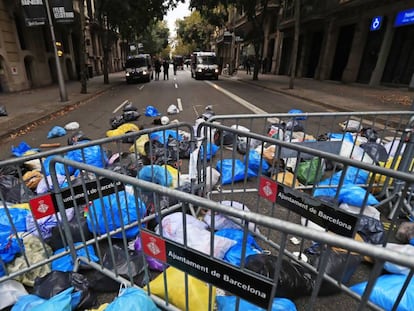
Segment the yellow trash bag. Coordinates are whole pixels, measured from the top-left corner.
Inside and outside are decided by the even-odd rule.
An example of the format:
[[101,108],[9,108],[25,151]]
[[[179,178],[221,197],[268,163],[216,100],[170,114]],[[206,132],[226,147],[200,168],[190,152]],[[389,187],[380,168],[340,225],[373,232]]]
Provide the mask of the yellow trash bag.
[[138,126],[132,123],[126,123],[119,126],[119,127],[113,130],[110,130],[106,132],[106,136],[109,137],[117,136],[122,135],[128,132],[138,132],[139,130]]
[[170,165],[163,165],[163,167],[167,169],[167,171],[171,174],[172,178],[172,182],[171,187],[173,188],[177,188],[178,186],[179,171],[174,167]]
[[108,307],[109,303],[105,303],[101,305],[97,308],[92,309],[88,309],[88,311],[103,311]]
[[[389,169],[397,170],[400,164],[402,157],[398,156],[393,166],[392,166],[394,159],[393,157],[389,157],[387,161],[385,162],[379,162],[379,166],[386,168],[391,168]],[[375,183],[380,184],[384,184],[386,180],[387,176],[385,175],[376,174],[374,179]],[[373,193],[377,193],[381,191],[382,187],[378,186],[379,187],[373,187]],[[414,159],[409,167],[409,171],[413,171],[412,170],[414,166]],[[394,181],[391,177],[388,182],[388,184],[390,184]],[[370,178],[372,177],[372,173],[370,173]]]
[[[169,303],[170,303],[182,310],[186,310],[185,283],[185,273],[171,266],[165,270],[167,282],[168,298]],[[209,304],[208,297],[209,299],[209,289],[208,284],[193,277],[188,274],[188,295],[189,311],[197,311],[208,310]],[[166,300],[164,289],[164,275],[162,273],[149,283],[151,293]],[[211,301],[211,305],[214,306],[216,289],[213,286],[212,290]]]
[[139,154],[140,154],[144,156],[148,155],[146,154],[144,146],[145,146],[145,143],[149,141],[149,135],[147,134],[143,135],[140,135],[142,136],[138,137],[134,144],[129,148],[129,152],[134,153],[135,153],[135,150],[137,150]]

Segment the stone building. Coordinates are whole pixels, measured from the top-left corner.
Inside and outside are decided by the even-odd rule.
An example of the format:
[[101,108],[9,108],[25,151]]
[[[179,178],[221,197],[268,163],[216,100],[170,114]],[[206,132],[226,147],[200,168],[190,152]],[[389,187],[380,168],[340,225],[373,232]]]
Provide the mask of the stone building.
[[[297,60],[297,76],[325,80],[332,80],[347,83],[363,83],[373,86],[384,85],[414,88],[414,2],[410,0],[301,0],[299,46]],[[294,0],[286,0],[282,9],[271,9],[264,28],[265,34],[263,49],[263,59],[269,60],[264,71],[268,73],[286,75],[290,74],[290,70],[294,33]],[[239,55],[234,55],[234,59],[245,57],[250,53],[248,41],[239,43],[233,40],[233,47]],[[246,27],[247,22],[242,15],[236,20],[229,23],[235,25],[234,34]]]
[[[5,0],[0,0],[0,92],[14,92],[52,84],[58,81],[53,43],[49,24],[33,26],[27,26],[21,4],[25,1]],[[63,74],[64,80],[78,80],[80,76],[80,58],[82,54],[80,47],[81,37],[79,11],[79,0],[73,0],[74,20],[70,23],[64,24],[54,23],[53,26],[56,42],[60,43],[59,50],[63,52],[59,59]],[[85,55],[89,76],[101,75],[103,66],[103,54],[100,28],[96,24],[94,18],[94,0],[85,0],[85,16],[86,20],[85,31]],[[122,59],[125,59],[121,40],[117,40],[111,47],[109,58],[109,72],[122,70]],[[42,0],[37,1],[42,4]]]

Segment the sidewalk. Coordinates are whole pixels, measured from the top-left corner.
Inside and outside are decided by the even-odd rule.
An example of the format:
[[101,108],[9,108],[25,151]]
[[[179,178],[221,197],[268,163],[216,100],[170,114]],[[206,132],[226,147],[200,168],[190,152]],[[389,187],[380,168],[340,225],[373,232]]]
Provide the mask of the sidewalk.
[[117,72],[109,75],[109,84],[103,84],[103,75],[90,78],[87,82],[87,94],[80,94],[81,86],[80,81],[65,81],[66,89],[68,97],[68,102],[61,102],[59,88],[58,84],[14,93],[0,94],[0,105],[5,106],[8,116],[0,116],[0,141],[4,140],[18,132],[24,132],[29,128],[33,127],[44,120],[71,110],[78,105],[87,101],[113,87],[125,82],[124,72]]
[[414,92],[409,92],[407,88],[388,88],[384,87],[370,88],[363,84],[345,84],[333,81],[320,81],[308,78],[294,79],[294,89],[289,89],[289,77],[269,74],[259,74],[258,81],[252,81],[252,75],[248,75],[243,71],[238,71],[236,75],[229,77],[246,83],[250,83],[268,89],[299,98],[330,108],[334,108],[339,111],[399,111],[410,110],[414,97]]
[[[259,74],[259,81],[252,81],[252,75],[248,75],[243,71],[239,71],[235,76],[222,76],[223,79],[234,79],[245,83],[249,83],[278,92],[313,102],[328,108],[333,108],[339,111],[401,111],[410,110],[414,97],[414,92],[410,92],[406,89],[390,88],[369,88],[365,85],[357,84],[347,85],[330,81],[320,81],[303,78],[294,80],[294,89],[288,89],[289,77],[266,74]],[[0,104],[6,107],[8,116],[0,117],[0,142],[18,132],[23,132],[32,127],[43,120],[68,111],[113,87],[125,82],[123,72],[111,73],[109,77],[110,84],[104,85],[102,76],[93,77],[87,81],[87,94],[80,94],[80,81],[70,81],[66,83],[66,87],[69,101],[61,103],[58,85],[51,86],[9,94],[0,94]]]

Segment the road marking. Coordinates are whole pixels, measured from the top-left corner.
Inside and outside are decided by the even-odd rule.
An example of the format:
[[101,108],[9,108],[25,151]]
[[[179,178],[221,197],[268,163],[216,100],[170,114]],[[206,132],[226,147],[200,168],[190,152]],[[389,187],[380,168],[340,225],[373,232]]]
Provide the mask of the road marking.
[[120,104],[112,113],[115,113],[119,110],[130,101],[128,100],[126,100]]
[[249,102],[234,94],[228,91],[221,87],[216,84],[209,81],[204,81],[214,88],[219,91],[226,95],[238,103],[250,110],[256,114],[266,114],[269,113],[255,106]]
[[140,90],[141,90],[145,87],[144,86],[144,85],[141,86],[137,88]]
[[176,82],[175,84],[175,88],[178,88],[178,86]]
[[180,111],[183,111],[183,108],[181,98],[177,98],[177,106]]

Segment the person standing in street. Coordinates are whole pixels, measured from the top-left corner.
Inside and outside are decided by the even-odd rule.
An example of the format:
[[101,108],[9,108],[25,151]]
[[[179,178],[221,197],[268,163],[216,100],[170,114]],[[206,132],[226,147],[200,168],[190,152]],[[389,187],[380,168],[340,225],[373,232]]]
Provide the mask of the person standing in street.
[[173,67],[174,75],[176,75],[177,71],[177,69],[178,65],[176,60],[174,60],[173,63]]
[[162,66],[163,66],[164,80],[169,80],[169,72],[168,74],[170,64],[169,63],[167,59],[164,59]]
[[156,58],[154,62],[155,72],[155,80],[159,80],[161,69],[161,60],[160,62],[159,58]]
[[248,57],[245,62],[246,72],[246,74],[251,74],[251,71],[250,60]]

